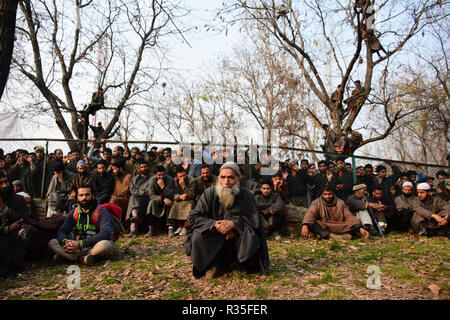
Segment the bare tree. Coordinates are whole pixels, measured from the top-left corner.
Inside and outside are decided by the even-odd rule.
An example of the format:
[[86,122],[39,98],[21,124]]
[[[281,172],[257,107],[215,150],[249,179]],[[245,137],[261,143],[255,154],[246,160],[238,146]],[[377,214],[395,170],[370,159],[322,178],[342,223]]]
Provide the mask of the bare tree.
[[2,96],[7,82],[9,73],[14,46],[15,29],[16,19],[16,14],[19,0],[0,0],[0,100]]
[[189,81],[185,80],[179,75],[167,85],[165,94],[157,101],[152,105],[148,106],[159,126],[176,142],[187,142],[193,139],[198,142],[211,143],[222,143],[227,140],[230,141],[236,134],[242,123],[239,119],[240,113],[233,112],[226,93],[221,86],[216,86],[218,79],[222,79],[216,74],[207,74],[204,79],[198,81]]
[[[361,146],[387,137],[399,121],[412,111],[401,108],[396,109],[392,108],[392,96],[387,90],[391,72],[400,66],[398,60],[402,55],[409,41],[422,32],[425,27],[445,19],[448,14],[445,10],[448,1],[435,0],[377,1],[358,1],[358,6],[352,1],[332,1],[306,0],[293,2],[289,0],[254,0],[250,1],[235,1],[230,5],[226,5],[221,12],[222,16],[233,15],[232,21],[256,22],[268,32],[275,40],[295,61],[310,90],[320,102],[321,107],[316,110],[306,110],[322,128],[328,121],[333,134],[328,134],[324,145],[327,150],[333,147],[335,142],[331,137],[338,137],[347,128],[351,127],[366,105],[370,105],[380,111],[385,120],[383,128],[370,128],[372,132],[379,132],[362,142]],[[350,91],[351,81],[361,80],[362,88],[344,100],[344,95]],[[341,90],[334,101],[330,95],[339,83]],[[331,73],[333,74],[332,85],[327,85],[325,76]],[[378,17],[374,12],[380,12]],[[346,100],[348,105],[344,107]]]
[[[80,116],[90,102],[90,94],[103,87],[105,96],[105,106],[111,113],[110,122],[106,125],[103,137],[110,135],[119,120],[122,111],[128,106],[132,106],[143,92],[151,90],[157,81],[165,55],[163,40],[182,33],[175,23],[178,17],[187,13],[177,5],[163,0],[112,0],[95,3],[91,0],[77,0],[73,1],[45,0],[36,1],[22,0],[19,3],[23,21],[17,27],[21,50],[14,55],[13,65],[22,74],[38,89],[48,105],[37,104],[41,111],[50,112],[54,117],[58,127],[66,139],[82,138],[78,129]],[[68,142],[71,149],[77,148],[76,142]],[[65,117],[66,114],[70,116],[70,126]]]

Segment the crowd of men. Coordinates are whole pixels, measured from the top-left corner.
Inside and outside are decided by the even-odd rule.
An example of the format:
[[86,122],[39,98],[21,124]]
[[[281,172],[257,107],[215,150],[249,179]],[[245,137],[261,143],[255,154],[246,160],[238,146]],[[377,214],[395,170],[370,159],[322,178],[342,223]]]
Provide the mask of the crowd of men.
[[[111,256],[116,250],[114,242],[121,235],[130,239],[141,233],[150,238],[163,230],[169,237],[186,236],[185,251],[191,258],[194,276],[201,277],[208,273],[215,277],[239,266],[250,272],[266,272],[269,268],[266,238],[273,235],[277,240],[284,230],[293,231],[288,206],[308,208],[299,230],[304,238],[313,236],[319,239],[348,239],[384,235],[390,232],[408,232],[430,236],[449,236],[450,208],[450,180],[446,171],[440,169],[433,178],[412,170],[404,171],[389,161],[374,167],[370,164],[357,167],[355,180],[352,166],[342,158],[312,163],[305,159],[298,160],[275,161],[269,152],[255,157],[257,163],[253,164],[251,150],[240,152],[227,148],[211,154],[201,148],[192,152],[153,147],[148,151],[116,145],[112,150],[94,140],[86,155],[74,150],[65,156],[59,148],[45,158],[45,149],[37,146],[32,153],[22,149],[5,155],[0,149],[0,276],[23,270],[25,255],[44,247],[50,249],[56,261],[63,260],[76,261],[88,265]],[[38,218],[33,198],[39,198],[42,191],[46,196],[46,218]]]

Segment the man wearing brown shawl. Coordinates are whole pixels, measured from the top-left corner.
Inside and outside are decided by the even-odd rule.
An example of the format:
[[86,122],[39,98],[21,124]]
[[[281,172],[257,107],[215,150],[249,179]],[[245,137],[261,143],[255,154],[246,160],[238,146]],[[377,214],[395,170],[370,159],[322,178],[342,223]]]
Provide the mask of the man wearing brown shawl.
[[173,237],[175,235],[187,235],[187,230],[188,226],[186,221],[189,213],[193,208],[195,195],[194,188],[194,178],[187,175],[187,174],[183,167],[179,166],[176,170],[176,177],[174,180],[174,200],[168,216],[169,221],[168,226],[169,224],[169,230],[174,230],[170,228],[170,227],[175,225],[179,228],[173,233],[169,232],[169,237]]
[[304,238],[308,238],[309,234],[312,233],[316,234],[321,239],[342,239],[349,240],[352,238],[352,234],[356,234],[358,231],[367,239],[369,235],[368,231],[363,228],[360,222],[350,211],[343,200],[336,197],[332,189],[327,186],[322,193],[321,197],[313,201],[303,220],[301,233]]

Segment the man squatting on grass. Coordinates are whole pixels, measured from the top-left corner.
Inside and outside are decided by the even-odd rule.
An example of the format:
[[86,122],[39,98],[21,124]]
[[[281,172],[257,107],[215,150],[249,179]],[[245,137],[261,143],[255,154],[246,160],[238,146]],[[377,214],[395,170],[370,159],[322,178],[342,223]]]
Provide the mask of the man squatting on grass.
[[218,184],[207,189],[200,198],[194,210],[189,213],[188,222],[190,228],[187,239],[184,245],[186,253],[191,259],[193,266],[193,274],[197,279],[205,275],[213,278],[218,277],[236,268],[241,268],[250,273],[258,272],[263,273],[269,269],[270,264],[265,234],[255,198],[249,190],[239,186],[238,179],[240,173],[238,165],[233,162],[227,162],[220,167]]

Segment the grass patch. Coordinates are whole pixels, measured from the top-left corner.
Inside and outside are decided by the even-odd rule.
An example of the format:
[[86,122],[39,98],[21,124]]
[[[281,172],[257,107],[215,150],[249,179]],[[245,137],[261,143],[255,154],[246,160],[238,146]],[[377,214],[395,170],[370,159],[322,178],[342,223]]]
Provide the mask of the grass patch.
[[320,284],[324,284],[332,282],[339,282],[339,278],[335,276],[330,272],[327,272],[323,274],[318,278],[313,278],[309,280],[308,280],[307,284],[309,284],[315,286],[319,285]]
[[252,294],[252,296],[258,299],[263,299],[268,298],[272,291],[266,288],[261,286],[257,286],[257,287],[253,289]]
[[328,248],[329,246],[330,250],[335,251],[339,251],[343,248],[342,244],[334,240],[333,241],[329,243]]
[[366,281],[355,279],[356,280],[352,280],[352,283],[357,287],[362,288],[366,288]]
[[58,292],[56,291],[49,291],[47,292],[46,292],[39,296],[38,299],[43,299],[45,300],[50,299],[54,299],[58,297]]
[[109,285],[116,284],[120,283],[120,281],[114,277],[108,275],[106,276],[102,279],[102,283],[106,285]]
[[147,246],[145,247],[152,246],[156,246],[157,244],[157,242],[149,239],[147,238],[142,238],[138,237],[130,240],[131,241],[127,244],[130,246]]
[[344,300],[350,293],[350,292],[342,288],[338,287],[332,287],[328,288],[319,294],[318,298],[322,300]]

